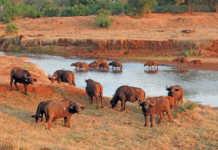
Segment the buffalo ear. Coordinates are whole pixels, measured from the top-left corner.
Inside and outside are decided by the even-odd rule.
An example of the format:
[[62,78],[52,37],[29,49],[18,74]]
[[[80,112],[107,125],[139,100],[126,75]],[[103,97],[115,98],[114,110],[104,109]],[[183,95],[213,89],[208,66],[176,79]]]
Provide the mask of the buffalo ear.
[[37,79],[33,78],[33,81],[36,82],[37,82]]
[[171,90],[171,88],[167,86],[166,85],[166,90],[169,91]]

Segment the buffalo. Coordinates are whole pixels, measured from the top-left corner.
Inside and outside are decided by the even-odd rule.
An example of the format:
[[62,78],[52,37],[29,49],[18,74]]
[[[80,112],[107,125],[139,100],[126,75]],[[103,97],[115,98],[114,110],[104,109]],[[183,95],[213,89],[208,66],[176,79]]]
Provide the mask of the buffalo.
[[196,65],[198,65],[202,64],[202,61],[200,59],[195,59],[197,60],[193,60],[189,63]]
[[115,67],[115,69],[119,68],[119,71],[122,72],[122,62],[118,61],[113,61],[109,63],[109,66],[112,66],[112,70],[114,70]]
[[183,101],[184,91],[182,87],[178,85],[174,85],[174,86],[167,87],[166,89],[168,92],[168,96],[170,96],[174,98],[175,100],[175,105],[174,108],[175,106],[175,110],[180,102],[182,105]]
[[120,86],[116,91],[111,101],[110,102],[111,106],[112,104],[112,108],[114,108],[119,100],[121,101],[121,111],[124,111],[126,106],[126,103],[127,101],[134,102],[138,100],[140,102],[144,101],[146,96],[144,90],[143,90],[140,88],[128,86]]
[[91,79],[87,79],[89,80],[86,80],[87,85],[86,88],[86,92],[90,98],[90,103],[92,104],[95,97],[97,104],[97,109],[99,106],[99,101],[101,102],[101,106],[103,109],[103,89],[102,85],[98,82],[95,81]]
[[99,70],[102,71],[106,71],[106,73],[109,69],[109,65],[107,63],[103,62],[99,64]]
[[94,61],[87,66],[91,69],[99,70],[97,69],[104,69],[109,70],[106,68],[110,68],[109,67],[107,64],[107,60],[103,59],[99,59],[95,61]]
[[34,84],[32,83],[38,81],[30,76],[32,75],[29,73],[30,72],[26,70],[18,67],[15,67],[11,69],[10,76],[10,89],[12,89],[13,82],[15,86],[18,91],[19,89],[17,85],[17,83],[22,83],[24,86],[24,94],[27,95],[27,86],[30,84]]
[[46,119],[45,109],[47,105],[51,102],[53,101],[49,100],[47,101],[43,101],[38,104],[37,109],[35,115],[32,115],[33,119],[34,117],[37,124],[39,118],[41,118],[41,123],[43,119],[43,113]]
[[71,66],[75,66],[76,67],[76,71],[88,71],[89,65],[88,67],[88,63],[84,62],[75,62],[77,63],[72,63]]
[[164,120],[164,112],[166,112],[170,120],[173,120],[172,114],[171,114],[169,101],[166,97],[162,96],[160,97],[150,97],[145,100],[145,101],[140,103],[140,105],[142,109],[143,114],[145,118],[145,122],[144,126],[147,126],[148,120],[148,116],[150,116],[150,119],[151,125],[149,126],[153,127],[155,123],[154,117],[155,115],[159,115],[160,117],[159,123]]
[[144,62],[144,66],[148,66],[149,70],[154,70],[158,71],[158,62],[156,61],[152,61],[151,60],[147,61],[145,64]]
[[75,80],[74,73],[72,71],[64,70],[57,70],[53,75],[48,77],[49,79],[49,81],[50,79],[52,83],[56,80],[58,83],[63,82],[69,83],[70,85],[74,85],[75,87],[76,83],[75,85]]
[[48,121],[48,128],[49,130],[52,126],[52,121],[59,118],[64,118],[64,125],[70,128],[71,127],[70,122],[70,121],[72,114],[79,113],[80,111],[80,109],[84,109],[84,106],[81,105],[72,101],[67,100],[64,100],[60,101],[52,101],[45,107],[46,119],[47,123]]

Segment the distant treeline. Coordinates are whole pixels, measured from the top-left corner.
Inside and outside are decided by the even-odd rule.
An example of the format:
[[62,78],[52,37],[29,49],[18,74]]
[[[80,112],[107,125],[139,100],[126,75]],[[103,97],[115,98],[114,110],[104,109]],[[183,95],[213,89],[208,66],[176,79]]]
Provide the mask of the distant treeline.
[[40,17],[69,16],[83,16],[94,15],[103,10],[112,15],[117,15],[124,14],[134,16],[140,16],[146,13],[156,12],[157,13],[163,13],[167,12],[174,13],[190,12],[195,11],[214,12],[217,11],[218,0],[0,0],[0,21],[8,23],[16,17],[25,17],[36,18]]

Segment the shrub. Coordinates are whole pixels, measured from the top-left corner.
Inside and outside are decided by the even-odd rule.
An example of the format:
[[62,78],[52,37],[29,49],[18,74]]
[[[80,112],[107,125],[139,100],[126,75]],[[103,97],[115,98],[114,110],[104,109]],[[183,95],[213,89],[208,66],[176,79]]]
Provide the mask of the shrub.
[[197,56],[201,56],[201,54],[202,54],[200,50],[190,49],[184,52],[184,57]]
[[65,7],[67,8],[63,8],[61,11],[61,14],[59,15],[63,16],[67,16],[65,17],[69,16],[73,16],[73,14],[72,7]]
[[2,21],[6,23],[8,23],[16,17],[16,7],[14,3],[8,2],[7,0],[3,0],[1,1],[0,2],[0,3],[3,7],[3,11],[0,15],[0,21]]
[[110,12],[111,10],[112,15],[118,15],[124,12],[124,4],[122,2],[118,1],[117,2],[111,3],[110,8]]
[[44,8],[42,14],[44,16],[49,17],[53,17],[58,16],[60,11],[59,12],[59,8]]
[[8,23],[6,26],[6,30],[5,28],[6,32],[7,33],[18,33],[18,29],[17,25],[11,22],[12,23]]
[[103,12],[101,12],[95,17],[94,22],[94,24],[99,27],[103,28],[107,28],[112,24],[113,20],[114,19],[109,18],[108,14]]
[[170,12],[171,13],[180,13],[188,11],[187,10],[187,6],[185,5],[181,5],[171,4],[168,4],[160,6],[155,9],[155,12],[162,13]]
[[89,14],[88,11],[88,7],[84,5],[80,4],[78,5],[74,5],[72,8],[72,16],[85,16]]
[[184,112],[186,112],[190,110],[194,110],[195,108],[199,106],[200,105],[196,102],[187,102],[182,105],[179,105],[177,110],[179,113]]

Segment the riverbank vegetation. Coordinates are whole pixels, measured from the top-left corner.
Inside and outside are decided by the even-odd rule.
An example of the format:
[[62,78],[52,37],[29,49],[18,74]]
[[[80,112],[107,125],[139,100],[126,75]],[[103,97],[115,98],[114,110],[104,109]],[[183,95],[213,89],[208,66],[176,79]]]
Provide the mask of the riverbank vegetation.
[[157,13],[169,12],[176,13],[180,13],[190,11],[188,12],[196,11],[213,12],[217,10],[217,0],[207,0],[203,1],[199,0],[118,0],[114,1],[110,0],[0,0],[0,20],[6,23],[10,22],[12,20],[17,17],[28,17],[33,18],[61,16],[59,17],[74,16],[85,16],[98,14],[101,9],[108,11],[111,15],[119,15],[124,14],[132,16],[140,16],[146,13],[156,12]]

